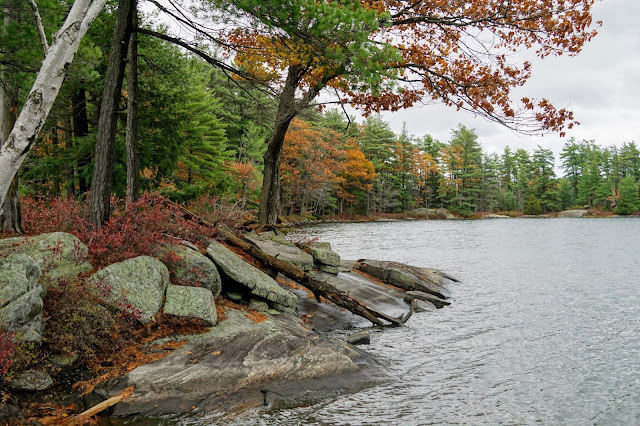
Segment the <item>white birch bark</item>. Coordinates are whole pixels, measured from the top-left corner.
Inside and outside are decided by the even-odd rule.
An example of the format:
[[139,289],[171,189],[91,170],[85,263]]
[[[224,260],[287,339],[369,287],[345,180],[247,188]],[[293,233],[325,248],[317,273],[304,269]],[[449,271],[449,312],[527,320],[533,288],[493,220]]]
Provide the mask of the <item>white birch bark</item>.
[[31,90],[25,103],[8,138],[0,148],[0,206],[3,205],[12,180],[19,168],[30,151],[37,136],[47,117],[65,78],[68,66],[72,61],[82,38],[108,0],[76,0],[60,30],[56,33]]

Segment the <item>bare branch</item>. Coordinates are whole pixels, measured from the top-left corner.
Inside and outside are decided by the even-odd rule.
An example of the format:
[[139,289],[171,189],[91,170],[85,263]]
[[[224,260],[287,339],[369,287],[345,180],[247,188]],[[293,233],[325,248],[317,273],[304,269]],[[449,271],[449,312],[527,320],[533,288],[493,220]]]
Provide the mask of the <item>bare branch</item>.
[[33,11],[35,21],[38,32],[39,33],[43,50],[43,56],[46,56],[49,48],[47,39],[45,33],[42,20],[35,0],[27,0]]

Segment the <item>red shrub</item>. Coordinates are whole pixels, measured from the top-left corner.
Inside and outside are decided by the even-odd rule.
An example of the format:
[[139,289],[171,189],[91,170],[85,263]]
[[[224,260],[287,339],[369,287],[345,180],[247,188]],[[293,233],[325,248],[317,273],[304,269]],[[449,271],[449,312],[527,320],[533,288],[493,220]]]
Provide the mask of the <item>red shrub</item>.
[[15,333],[2,329],[0,329],[0,375],[4,374],[8,371],[11,366],[13,362],[12,356],[15,351],[17,347],[17,343],[14,341]]
[[177,209],[169,206],[156,194],[144,194],[139,201],[132,204],[125,210],[122,201],[113,198],[114,214],[102,228],[94,229],[86,220],[88,208],[80,202],[59,198],[45,201],[40,199],[26,198],[22,200],[23,216],[25,231],[31,234],[59,231],[73,233],[89,247],[89,257],[94,267],[99,268],[117,262],[141,255],[153,255],[158,244],[186,240],[196,244],[202,244],[213,231],[186,219]]

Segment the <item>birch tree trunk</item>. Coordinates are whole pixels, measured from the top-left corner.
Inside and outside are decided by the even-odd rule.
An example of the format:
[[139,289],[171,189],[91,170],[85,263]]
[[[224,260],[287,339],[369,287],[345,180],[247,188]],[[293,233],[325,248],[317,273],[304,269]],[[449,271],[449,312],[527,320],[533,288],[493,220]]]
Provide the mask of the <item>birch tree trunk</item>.
[[72,61],[82,38],[108,0],[76,0],[73,5],[63,25],[56,34],[39,71],[35,81],[24,105],[8,138],[0,148],[0,206],[3,206],[12,181],[24,160],[32,148],[36,138],[48,115],[66,76],[68,66]]

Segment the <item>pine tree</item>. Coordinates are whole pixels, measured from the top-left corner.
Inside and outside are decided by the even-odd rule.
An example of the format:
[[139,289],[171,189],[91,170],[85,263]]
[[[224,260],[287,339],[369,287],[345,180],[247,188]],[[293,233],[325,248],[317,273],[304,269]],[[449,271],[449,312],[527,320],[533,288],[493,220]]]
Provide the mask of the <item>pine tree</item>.
[[633,176],[629,175],[621,181],[619,191],[617,205],[615,209],[615,213],[621,215],[629,215],[640,207],[640,200],[638,194],[638,185]]

